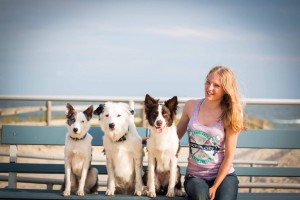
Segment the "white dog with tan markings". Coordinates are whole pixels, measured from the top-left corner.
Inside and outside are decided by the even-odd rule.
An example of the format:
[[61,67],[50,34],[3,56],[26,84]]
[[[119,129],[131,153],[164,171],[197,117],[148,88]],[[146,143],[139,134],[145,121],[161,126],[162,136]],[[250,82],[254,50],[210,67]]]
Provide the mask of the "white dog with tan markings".
[[89,122],[92,117],[93,113],[93,106],[88,107],[85,111],[81,112],[77,112],[72,105],[68,103],[66,115],[67,121],[66,125],[68,130],[65,140],[65,178],[64,183],[62,186],[63,196],[70,196],[74,191],[79,196],[83,196],[87,193],[97,193],[98,185],[98,169],[91,167],[92,153],[92,136],[88,132],[90,128]]
[[133,110],[129,106],[128,104],[122,103],[107,102],[104,104],[100,104],[98,108],[94,112],[95,115],[99,115],[100,126],[104,133],[104,146],[106,157],[107,165],[108,179],[106,195],[123,194],[138,195],[138,196],[142,195],[144,187],[142,180],[142,163],[143,155],[142,140],[137,131],[134,122]]

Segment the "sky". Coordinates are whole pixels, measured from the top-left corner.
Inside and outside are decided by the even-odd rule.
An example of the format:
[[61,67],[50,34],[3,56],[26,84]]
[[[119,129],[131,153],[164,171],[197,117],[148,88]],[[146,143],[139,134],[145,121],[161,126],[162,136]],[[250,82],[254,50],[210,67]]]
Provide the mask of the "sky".
[[251,98],[300,99],[300,1],[295,0],[247,1],[228,1],[154,0],[150,1],[136,0],[117,1],[65,0],[0,0],[0,95],[87,96],[132,96],[141,97],[148,93],[155,97],[167,97],[176,95],[180,97],[203,97],[205,77],[211,68],[217,65],[223,65],[232,68],[237,78],[242,97]]

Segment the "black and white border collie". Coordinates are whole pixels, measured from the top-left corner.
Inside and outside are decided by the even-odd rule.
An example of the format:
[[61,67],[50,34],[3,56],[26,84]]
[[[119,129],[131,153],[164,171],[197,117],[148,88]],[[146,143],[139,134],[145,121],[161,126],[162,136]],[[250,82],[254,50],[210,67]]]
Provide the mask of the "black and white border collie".
[[65,149],[64,153],[65,161],[65,178],[64,183],[62,186],[63,196],[70,196],[70,194],[75,192],[79,196],[83,196],[87,193],[97,193],[98,187],[98,169],[91,167],[92,153],[92,136],[88,132],[90,128],[89,122],[92,117],[93,113],[93,106],[89,106],[85,111],[81,112],[76,111],[71,104],[67,103],[67,108],[66,115],[67,121],[66,125],[68,130],[65,140]]
[[148,157],[148,171],[144,177],[144,182],[147,182],[147,196],[152,197],[156,197],[156,194],[163,194],[168,197],[183,196],[182,188],[180,177],[181,179],[180,169],[177,165],[177,160],[179,149],[179,140],[177,134],[177,130],[174,121],[176,115],[178,103],[176,96],[164,102],[164,104],[160,104],[158,98],[157,100],[146,94],[144,103],[146,118],[150,126],[151,134],[147,141]]

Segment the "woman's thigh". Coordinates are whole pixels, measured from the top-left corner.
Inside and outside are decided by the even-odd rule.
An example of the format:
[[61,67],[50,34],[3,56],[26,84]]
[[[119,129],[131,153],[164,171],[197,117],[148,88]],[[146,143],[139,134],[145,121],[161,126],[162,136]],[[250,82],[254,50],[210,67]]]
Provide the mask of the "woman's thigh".
[[235,200],[237,199],[238,187],[239,182],[237,177],[235,173],[233,173],[228,175],[227,175],[218,188],[216,194],[215,200]]
[[185,178],[184,184],[186,195],[187,193],[188,197],[187,199],[192,200],[208,200],[209,198],[209,186],[205,180],[188,175],[186,175]]

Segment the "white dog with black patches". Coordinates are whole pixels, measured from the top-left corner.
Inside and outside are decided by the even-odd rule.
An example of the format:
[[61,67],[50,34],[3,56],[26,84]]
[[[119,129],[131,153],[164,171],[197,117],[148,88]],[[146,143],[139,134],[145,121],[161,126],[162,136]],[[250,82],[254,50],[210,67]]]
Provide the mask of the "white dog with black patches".
[[70,196],[71,192],[75,192],[79,196],[83,196],[87,193],[97,193],[98,187],[98,169],[91,167],[92,153],[92,136],[88,132],[90,128],[89,122],[92,117],[93,113],[93,106],[88,107],[85,111],[81,112],[76,111],[71,104],[67,103],[67,110],[66,115],[67,121],[66,125],[68,130],[65,140],[65,178],[64,183],[62,186],[63,196]]
[[179,149],[179,139],[177,135],[177,130],[174,121],[176,114],[178,102],[176,95],[162,104],[157,100],[147,94],[144,102],[146,118],[149,123],[151,132],[149,139],[147,140],[148,158],[148,170],[144,177],[144,182],[147,182],[148,189],[147,194],[150,197],[156,197],[156,193],[166,195],[167,197],[182,196],[184,195],[181,189],[181,179],[180,169],[177,165],[177,160]]
[[140,196],[142,194],[144,187],[142,180],[142,176],[143,172],[142,167],[143,151],[142,144],[142,140],[137,131],[134,122],[133,110],[125,103],[119,103],[107,102],[104,104],[100,104],[98,108],[94,112],[95,115],[99,115],[99,120],[100,126],[104,133],[104,147],[106,156],[108,177],[108,183],[106,195],[123,194],[134,194]]

